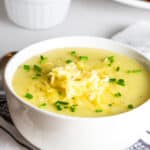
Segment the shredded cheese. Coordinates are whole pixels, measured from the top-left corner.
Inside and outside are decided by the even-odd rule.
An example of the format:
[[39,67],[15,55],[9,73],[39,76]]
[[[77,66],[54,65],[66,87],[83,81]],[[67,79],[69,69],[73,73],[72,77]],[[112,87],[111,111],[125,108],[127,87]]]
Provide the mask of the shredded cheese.
[[109,85],[108,81],[108,77],[102,78],[100,75],[100,70],[96,70],[86,71],[82,70],[81,63],[79,67],[76,63],[73,62],[69,64],[64,65],[66,66],[57,67],[53,68],[48,74],[47,76],[51,79],[50,80],[49,84],[54,88],[62,90],[65,94],[67,99],[71,99],[73,97],[86,97],[87,100],[93,102],[93,101],[97,101],[97,103],[100,103],[101,97],[101,96],[106,89]]

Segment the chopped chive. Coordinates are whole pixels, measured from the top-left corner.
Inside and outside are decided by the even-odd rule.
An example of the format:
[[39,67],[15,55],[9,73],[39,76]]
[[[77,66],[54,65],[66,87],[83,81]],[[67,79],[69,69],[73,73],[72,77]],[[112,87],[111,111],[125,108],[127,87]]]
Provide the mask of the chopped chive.
[[38,79],[38,77],[42,76],[40,75],[42,74],[38,73],[36,75],[31,78],[34,79]]
[[41,67],[37,65],[35,65],[33,66],[34,70],[35,71],[39,73],[42,71]]
[[55,102],[55,105],[58,111],[59,109],[59,111],[63,110],[63,106],[59,103],[57,102],[59,101]]
[[111,78],[110,77],[109,82],[116,82],[116,78]]
[[42,55],[40,55],[40,63],[42,63],[46,61],[47,59],[48,58]]
[[56,105],[58,111],[59,109],[59,111],[63,110],[63,106],[59,104],[60,105]]
[[47,106],[47,104],[45,103],[43,103],[38,106],[39,107],[41,108]]
[[130,73],[139,73],[143,71],[140,69],[136,69],[134,70],[128,70],[125,72]]
[[29,93],[26,93],[25,96],[27,99],[32,99],[33,97],[33,95]]
[[26,65],[26,64],[23,66],[24,70],[29,71],[30,69],[30,65]]
[[76,110],[76,106],[78,105],[73,105],[70,107],[71,111],[71,112],[75,112]]
[[71,51],[71,55],[75,57],[76,55],[76,51]]
[[119,79],[117,82],[117,84],[121,86],[125,86],[125,82],[124,79]]
[[40,59],[43,60],[46,58],[42,55],[40,55]]
[[43,60],[47,59],[47,57],[46,57],[42,55],[41,54],[40,59]]
[[108,66],[111,66],[114,62],[115,61],[114,56],[108,56],[110,57],[106,57],[105,59],[108,63]]
[[112,107],[112,104],[108,104],[109,107]]
[[41,76],[41,74],[39,73],[37,73],[36,76],[37,77]]
[[66,60],[66,62],[67,64],[72,63],[72,60]]
[[59,111],[63,110],[63,108],[69,107],[67,105],[70,103],[63,101],[59,101],[59,100],[55,102],[55,105],[58,111],[59,109]]
[[124,79],[118,79],[118,80],[115,78],[110,78],[109,81],[111,83],[117,83],[118,85],[125,86],[125,82]]
[[99,112],[103,112],[103,110],[101,109],[96,109],[97,114]]
[[60,100],[56,101],[57,102],[54,104],[58,105],[56,104],[68,105],[69,103],[65,101],[58,101]]
[[34,80],[38,78],[37,76],[33,76],[32,79]]
[[115,69],[116,72],[119,72],[120,71],[120,67],[118,65]]
[[84,61],[88,60],[88,57],[86,56],[79,56],[79,60],[83,60]]
[[129,104],[128,107],[128,109],[133,109],[135,107],[131,104]]
[[118,92],[113,95],[116,97],[121,97],[122,96],[120,92]]

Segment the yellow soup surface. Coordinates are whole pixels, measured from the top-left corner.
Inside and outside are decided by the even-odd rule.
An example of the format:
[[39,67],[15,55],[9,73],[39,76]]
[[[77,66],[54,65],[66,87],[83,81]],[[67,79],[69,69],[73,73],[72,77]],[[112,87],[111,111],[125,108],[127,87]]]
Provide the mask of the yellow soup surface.
[[63,48],[49,51],[38,56],[35,56],[28,60],[18,67],[14,75],[12,83],[16,94],[32,105],[44,110],[57,113],[71,116],[90,117],[106,116],[111,115],[117,114],[131,110],[142,104],[150,98],[150,74],[145,67],[135,60],[126,56],[109,51],[105,50],[96,49],[90,48]]

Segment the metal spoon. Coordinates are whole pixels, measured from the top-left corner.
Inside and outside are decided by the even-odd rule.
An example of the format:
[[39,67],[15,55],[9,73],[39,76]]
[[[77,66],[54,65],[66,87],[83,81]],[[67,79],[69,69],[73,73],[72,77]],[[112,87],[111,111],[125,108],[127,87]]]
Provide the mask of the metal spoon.
[[17,52],[18,51],[14,51],[10,52],[6,54],[0,58],[0,89],[4,88],[3,87],[3,77],[4,69],[7,63]]

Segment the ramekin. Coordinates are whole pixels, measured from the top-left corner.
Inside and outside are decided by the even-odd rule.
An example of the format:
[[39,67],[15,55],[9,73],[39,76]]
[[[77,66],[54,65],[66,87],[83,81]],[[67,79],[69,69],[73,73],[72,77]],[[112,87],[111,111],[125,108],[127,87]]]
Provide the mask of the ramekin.
[[[67,38],[58,38],[49,40],[35,44],[24,49],[15,55],[9,62],[6,67],[4,75],[5,89],[8,101],[9,110],[14,123],[17,128],[24,137],[34,145],[38,147],[43,150],[124,150],[136,141],[144,131],[150,129],[150,121],[149,117],[150,111],[150,100],[149,100],[139,107],[132,110],[132,111],[112,116],[105,117],[101,117],[87,118],[66,116],[50,112],[45,111],[31,105],[25,101],[17,95],[13,88],[12,83],[13,76],[18,66],[28,59],[35,55],[38,55],[44,52],[52,50],[56,48],[79,47],[98,48],[102,49],[106,49],[123,54],[136,59],[150,70],[150,60],[132,48],[114,41],[109,40],[101,38],[89,37],[69,37]],[[144,88],[143,86],[138,88]]]
[[44,29],[52,27],[62,22],[65,18],[69,9],[70,4],[71,0],[5,0],[5,4],[8,16],[16,24],[29,29]]

